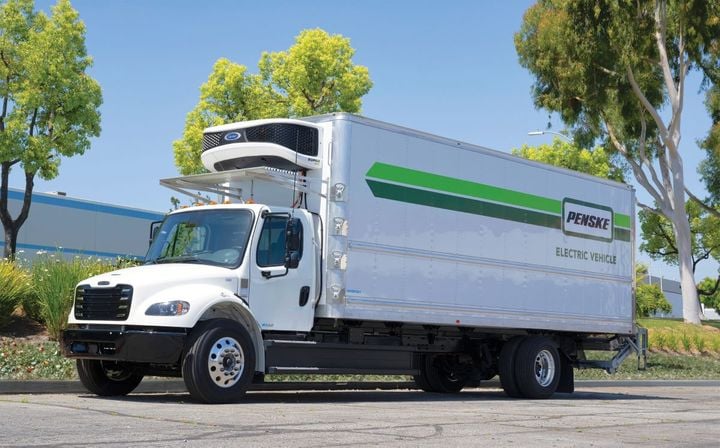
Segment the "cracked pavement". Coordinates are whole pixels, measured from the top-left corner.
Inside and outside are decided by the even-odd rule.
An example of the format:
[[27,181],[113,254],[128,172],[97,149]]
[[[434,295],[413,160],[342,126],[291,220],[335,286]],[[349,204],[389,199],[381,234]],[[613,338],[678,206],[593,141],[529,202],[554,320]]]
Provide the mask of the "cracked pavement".
[[84,395],[0,395],[0,447],[20,447],[102,446],[109,447],[142,446],[156,447],[175,446],[197,447],[242,445],[255,447],[430,446],[599,446],[718,446],[720,442],[720,390],[715,387],[683,387],[640,387],[616,386],[582,389],[571,395],[557,394],[550,400],[510,400],[498,389],[473,389],[454,395],[431,394],[415,391],[330,391],[250,392],[241,403],[225,405],[203,405],[192,402],[188,394],[139,394],[110,399]]

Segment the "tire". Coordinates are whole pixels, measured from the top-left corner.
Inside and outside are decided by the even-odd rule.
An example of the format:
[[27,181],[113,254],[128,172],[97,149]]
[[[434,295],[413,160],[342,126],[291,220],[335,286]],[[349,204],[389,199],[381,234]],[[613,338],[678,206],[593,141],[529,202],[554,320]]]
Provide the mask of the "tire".
[[134,367],[130,365],[121,363],[105,361],[84,359],[77,359],[76,364],[79,378],[84,387],[89,391],[99,396],[123,396],[128,394],[134,390],[140,383],[144,376]]
[[515,357],[515,375],[518,387],[524,397],[534,399],[543,399],[548,398],[556,392],[561,377],[561,365],[560,356],[555,344],[549,339],[545,337],[532,337],[527,339],[518,347]]
[[498,367],[498,371],[500,378],[501,385],[507,396],[514,398],[521,398],[522,394],[518,385],[515,371],[516,355],[518,347],[524,340],[524,337],[515,337],[503,345],[499,356]]
[[255,371],[255,352],[251,337],[245,328],[236,322],[226,319],[215,319],[200,324],[193,332],[186,348],[182,368],[182,374],[185,384],[193,399],[205,403],[226,403],[238,401],[245,393],[252,382]]
[[455,393],[460,392],[469,379],[464,375],[458,375],[447,362],[447,356],[443,356],[423,355],[421,362],[421,370],[420,375],[414,376],[416,384],[423,390],[427,392],[442,393]]

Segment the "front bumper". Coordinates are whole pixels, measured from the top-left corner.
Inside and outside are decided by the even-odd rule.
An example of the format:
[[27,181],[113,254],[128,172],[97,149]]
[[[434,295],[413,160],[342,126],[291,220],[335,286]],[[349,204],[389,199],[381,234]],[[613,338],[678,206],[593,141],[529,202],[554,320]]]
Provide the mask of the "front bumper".
[[71,358],[93,359],[158,364],[174,364],[179,363],[187,336],[187,330],[180,328],[164,328],[142,329],[121,327],[110,329],[106,327],[96,328],[89,326],[85,328],[73,328],[63,331],[61,349],[65,356]]

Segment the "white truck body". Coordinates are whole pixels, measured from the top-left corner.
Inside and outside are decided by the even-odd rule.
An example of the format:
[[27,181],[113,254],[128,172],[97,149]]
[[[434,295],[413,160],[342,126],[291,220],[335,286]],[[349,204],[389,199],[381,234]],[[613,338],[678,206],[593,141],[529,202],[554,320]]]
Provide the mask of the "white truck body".
[[[594,365],[613,371],[631,349],[638,350],[634,317],[634,190],[629,186],[529,161],[488,149],[344,113],[297,120],[277,119],[230,124],[205,130],[203,162],[210,173],[160,181],[164,186],[201,198],[193,192],[217,193],[220,204],[192,207],[170,213],[148,255],[149,264],[94,277],[81,283],[65,341],[65,354],[80,359],[132,362],[135,369],[183,374],[192,394],[203,401],[224,401],[223,385],[212,379],[203,387],[202,372],[184,370],[192,350],[207,354],[202,335],[231,332],[221,320],[238,321],[251,341],[255,373],[411,373],[424,390],[449,391],[470,378],[470,370],[483,377],[498,373],[513,384],[504,386],[509,395],[536,397],[557,389],[563,361],[562,390],[571,390],[571,366],[589,366],[581,352],[589,347],[621,351],[613,362]],[[526,373],[515,369],[515,357],[534,356],[553,376],[545,386],[514,386]],[[112,288],[130,304],[118,316],[93,312],[93,294],[104,294]],[[158,332],[175,351],[133,354],[127,339],[159,338]],[[185,226],[187,254],[170,259],[162,255],[177,245],[179,226]],[[115,324],[120,332],[132,330],[125,338],[98,332]],[[251,349],[246,347],[225,361],[232,365]],[[284,245],[284,258],[273,255],[275,239]],[[246,224],[222,225],[244,213]],[[173,315],[152,315],[157,306],[172,310]],[[272,232],[281,224],[284,237]]]

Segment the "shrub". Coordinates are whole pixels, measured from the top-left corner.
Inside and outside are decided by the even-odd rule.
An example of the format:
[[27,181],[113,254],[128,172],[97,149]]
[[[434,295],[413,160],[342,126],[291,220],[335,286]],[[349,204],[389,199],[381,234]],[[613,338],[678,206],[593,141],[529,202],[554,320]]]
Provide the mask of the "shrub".
[[681,340],[683,348],[686,352],[690,352],[692,348],[692,341],[690,336],[686,333],[682,333],[681,336]]
[[659,285],[655,284],[646,284],[638,283],[636,290],[636,313],[638,317],[646,317],[658,313],[668,313],[672,311],[672,306],[665,297]]
[[705,338],[701,333],[700,335],[699,333],[694,335],[693,340],[694,344],[698,351],[698,352],[703,353],[706,349],[706,342]]
[[668,350],[675,351],[676,353],[679,349],[679,343],[677,337],[675,333],[671,331],[668,335],[667,340],[667,346]]
[[85,278],[115,269],[112,263],[98,259],[76,257],[71,260],[65,260],[59,254],[41,255],[34,260],[31,270],[36,302],[30,308],[36,310],[40,321],[44,322],[51,338],[58,340],[67,323],[67,318],[71,309],[74,298],[75,286]]
[[31,295],[30,279],[28,274],[12,262],[7,260],[0,260],[0,327],[4,326],[9,320],[11,315],[27,296]]

